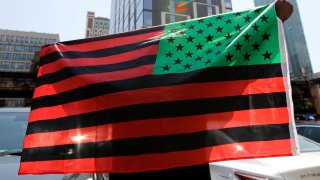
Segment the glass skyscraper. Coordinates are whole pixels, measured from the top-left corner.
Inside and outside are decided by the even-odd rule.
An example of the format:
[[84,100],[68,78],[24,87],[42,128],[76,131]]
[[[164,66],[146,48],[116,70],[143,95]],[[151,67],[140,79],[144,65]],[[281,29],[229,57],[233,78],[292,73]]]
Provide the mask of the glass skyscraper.
[[[292,15],[284,24],[285,35],[287,47],[288,49],[290,69],[291,76],[293,80],[298,80],[311,79],[313,75],[313,72],[311,63],[305,38],[301,20],[297,2],[296,0],[287,0],[294,6],[294,10]],[[259,6],[271,3],[276,0],[254,0],[255,6]]]
[[117,33],[135,30],[147,27],[160,25],[184,20],[212,15],[230,11],[232,11],[232,7],[231,0],[163,0],[112,0],[111,11],[110,33]]

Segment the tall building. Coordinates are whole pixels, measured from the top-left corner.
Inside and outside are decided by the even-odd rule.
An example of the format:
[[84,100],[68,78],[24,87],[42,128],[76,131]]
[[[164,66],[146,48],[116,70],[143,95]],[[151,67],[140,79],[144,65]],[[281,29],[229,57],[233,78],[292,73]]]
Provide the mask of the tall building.
[[111,10],[111,14],[110,33],[117,33],[135,30],[147,27],[160,25],[175,22],[211,15],[232,11],[232,7],[231,0],[163,0],[112,0]]
[[40,51],[41,46],[48,44],[54,43],[59,41],[59,35],[57,34],[38,33],[34,32],[15,31],[11,30],[4,30],[0,29],[0,71],[5,72],[26,72],[30,71],[30,69],[35,52]]
[[[284,24],[285,37],[286,39],[289,57],[290,70],[291,76],[293,80],[297,80],[312,79],[313,73],[312,67],[305,38],[303,29],[300,15],[297,2],[296,0],[287,0],[294,6],[294,10],[292,15]],[[255,6],[259,6],[271,3],[276,0],[254,0]]]
[[87,13],[86,33],[85,37],[87,38],[96,37],[107,35],[109,31],[110,19],[103,17],[95,17],[95,12],[89,11]]

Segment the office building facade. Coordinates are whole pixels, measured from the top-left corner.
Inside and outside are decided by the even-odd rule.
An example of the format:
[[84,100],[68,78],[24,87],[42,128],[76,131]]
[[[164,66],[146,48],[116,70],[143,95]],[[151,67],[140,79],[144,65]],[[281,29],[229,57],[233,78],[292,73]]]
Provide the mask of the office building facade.
[[28,32],[8,30],[4,30],[0,29],[0,72],[29,72],[32,62],[34,58],[35,52],[40,51],[42,46],[48,44],[54,43],[59,41],[59,35],[57,34],[38,33],[34,32]]
[[0,30],[0,107],[13,107],[30,106],[31,99],[35,85],[36,72],[30,72],[32,64],[36,58],[35,54],[39,54],[39,52],[44,45],[54,43],[59,41],[59,34],[53,34],[30,32],[7,30]]
[[[296,0],[287,0],[294,6],[294,10],[292,15],[284,24],[284,28],[286,41],[289,57],[289,62],[291,76],[292,80],[308,80],[312,79],[313,73],[312,67],[307,46],[306,40],[304,34],[302,23],[297,2]],[[271,3],[276,0],[254,0],[255,6],[259,6]]]
[[103,36],[108,34],[109,32],[110,19],[103,17],[95,17],[95,12],[89,11],[87,13],[86,30],[85,37],[87,38],[98,37]]
[[153,26],[161,25],[185,20],[218,14],[226,12],[232,11],[232,7],[231,0],[164,0],[112,0],[111,11],[110,34],[130,31],[148,27]]

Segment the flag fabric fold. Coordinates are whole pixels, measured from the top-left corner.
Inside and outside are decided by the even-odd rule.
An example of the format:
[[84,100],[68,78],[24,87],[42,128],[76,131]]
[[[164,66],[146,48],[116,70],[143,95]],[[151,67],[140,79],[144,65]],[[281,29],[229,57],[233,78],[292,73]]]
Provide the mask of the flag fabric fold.
[[124,33],[95,38],[57,43],[42,48],[40,66],[30,114],[28,127],[24,141],[19,174],[109,173],[124,173],[166,169],[236,159],[282,156],[292,155],[292,144],[289,127],[290,121],[290,111],[287,99],[286,78],[282,71],[278,32],[278,24],[274,4],[255,9],[207,17]]

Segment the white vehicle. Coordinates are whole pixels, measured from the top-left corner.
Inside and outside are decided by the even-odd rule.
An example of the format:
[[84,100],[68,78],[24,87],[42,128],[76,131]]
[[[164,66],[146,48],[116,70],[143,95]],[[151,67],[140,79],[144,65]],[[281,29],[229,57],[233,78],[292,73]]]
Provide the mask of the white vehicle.
[[320,144],[313,141],[302,136],[298,135],[298,140],[300,147],[301,154],[297,156],[278,157],[266,158],[262,158],[242,160],[236,160],[213,163],[210,164],[210,172],[212,180],[320,180]]

